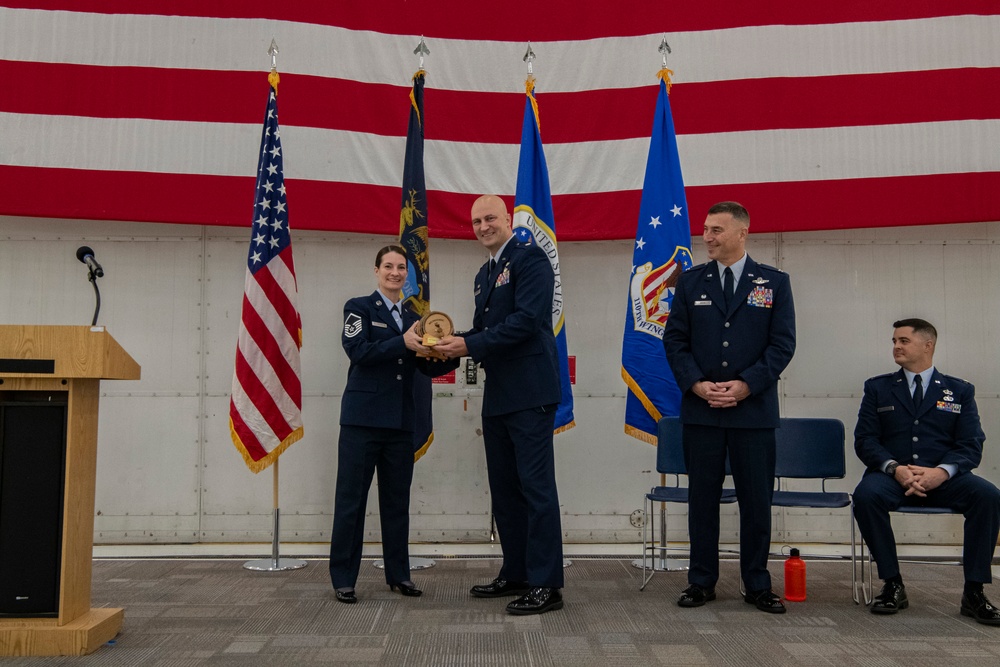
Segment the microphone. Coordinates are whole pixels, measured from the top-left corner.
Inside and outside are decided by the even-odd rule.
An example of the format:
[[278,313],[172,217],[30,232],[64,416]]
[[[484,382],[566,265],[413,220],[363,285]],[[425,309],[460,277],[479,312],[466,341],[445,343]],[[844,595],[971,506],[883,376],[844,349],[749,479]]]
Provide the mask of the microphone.
[[104,270],[94,257],[94,252],[89,246],[81,246],[76,253],[78,260],[87,265],[88,269],[97,277],[104,277]]

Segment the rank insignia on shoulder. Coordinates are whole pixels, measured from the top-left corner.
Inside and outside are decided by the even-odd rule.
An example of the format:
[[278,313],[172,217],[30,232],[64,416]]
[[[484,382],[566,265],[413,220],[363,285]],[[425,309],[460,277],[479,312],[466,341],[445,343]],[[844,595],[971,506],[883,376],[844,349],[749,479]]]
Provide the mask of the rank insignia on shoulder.
[[345,319],[344,332],[345,337],[352,338],[358,335],[362,330],[362,319],[357,313],[349,313]]

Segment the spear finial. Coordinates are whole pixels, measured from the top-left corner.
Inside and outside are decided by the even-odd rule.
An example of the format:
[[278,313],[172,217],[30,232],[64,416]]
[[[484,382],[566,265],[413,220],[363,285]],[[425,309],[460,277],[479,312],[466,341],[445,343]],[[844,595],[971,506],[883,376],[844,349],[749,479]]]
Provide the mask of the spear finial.
[[532,61],[537,57],[531,48],[530,40],[528,43],[526,52],[522,60],[527,63],[527,73],[529,77],[533,75]]
[[271,70],[274,71],[277,69],[276,64],[276,60],[279,49],[275,39],[272,36],[272,40],[269,47],[267,52],[271,57]]
[[413,53],[419,56],[419,62],[418,69],[423,70],[424,68],[424,56],[430,54],[430,51],[426,44],[423,36],[421,36],[420,41],[416,48],[414,49]]
[[672,51],[666,39],[666,35],[664,34],[660,45],[658,50],[662,55],[662,68],[667,69],[667,55],[671,53]]

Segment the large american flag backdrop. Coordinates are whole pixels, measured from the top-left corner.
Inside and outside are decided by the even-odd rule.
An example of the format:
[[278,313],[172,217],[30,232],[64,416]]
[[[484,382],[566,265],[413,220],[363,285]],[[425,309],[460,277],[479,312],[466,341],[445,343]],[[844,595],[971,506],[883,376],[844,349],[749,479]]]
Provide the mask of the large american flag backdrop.
[[467,213],[472,194],[514,192],[527,42],[532,43],[559,240],[633,239],[657,86],[658,46],[664,33],[674,51],[667,64],[675,73],[671,98],[693,226],[700,229],[700,213],[717,200],[738,199],[752,211],[756,231],[782,231],[1000,220],[1000,104],[1000,4],[994,0],[842,0],[838,2],[617,2],[537,0],[517,10],[463,0],[296,1],[0,0],[0,179],[5,184],[0,215],[245,226],[246,204],[255,179],[251,148],[257,141],[261,71],[271,64],[265,52],[273,36],[281,48],[283,140],[290,158],[285,176],[295,194],[296,228],[395,234],[414,48],[423,34],[432,52],[426,60],[426,170],[432,237],[468,238]]

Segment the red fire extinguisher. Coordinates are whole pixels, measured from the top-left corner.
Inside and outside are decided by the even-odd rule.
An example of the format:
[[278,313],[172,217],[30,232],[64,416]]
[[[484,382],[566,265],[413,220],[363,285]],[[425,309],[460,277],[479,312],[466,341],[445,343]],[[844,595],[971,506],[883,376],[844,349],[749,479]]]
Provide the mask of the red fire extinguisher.
[[786,560],[784,565],[785,571],[785,599],[789,601],[800,602],[806,600],[806,563],[801,559],[799,550],[795,548],[790,548],[790,557]]

